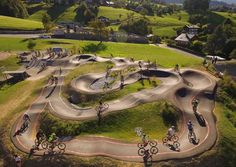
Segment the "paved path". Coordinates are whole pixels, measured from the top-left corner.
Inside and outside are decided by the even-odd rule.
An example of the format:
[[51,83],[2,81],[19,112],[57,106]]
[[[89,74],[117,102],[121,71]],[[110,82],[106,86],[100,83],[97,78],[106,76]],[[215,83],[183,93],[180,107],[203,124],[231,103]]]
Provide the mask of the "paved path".
[[159,44],[158,46],[162,48],[164,48],[178,52],[183,53],[185,55],[191,56],[194,57],[201,59],[203,59],[203,57],[190,53],[176,48],[170,47],[165,44]]
[[[216,82],[214,78],[205,72],[189,69],[185,69],[181,70],[181,76],[171,69],[152,69],[148,71],[144,70],[142,71],[138,70],[127,75],[125,84],[131,84],[138,80],[137,75],[149,76],[156,77],[162,81],[161,85],[150,90],[144,90],[124,96],[125,97],[108,102],[110,108],[102,114],[105,116],[111,113],[137,106],[141,104],[156,101],[162,99],[166,99],[181,110],[182,114],[182,125],[179,134],[180,150],[174,151],[161,143],[158,144],[159,153],[153,156],[153,161],[185,158],[197,155],[210,149],[214,144],[217,138],[216,126],[213,114],[214,106],[214,94],[216,86]],[[85,108],[75,107],[68,102],[61,98],[61,88],[64,83],[64,78],[70,70],[76,68],[79,64],[83,64],[92,61],[112,61],[116,65],[113,70],[121,68],[126,68],[131,65],[138,65],[138,61],[134,62],[121,58],[106,59],[98,57],[95,59],[77,60],[75,56],[55,61],[52,65],[54,70],[54,74],[60,79],[57,85],[45,86],[37,100],[32,104],[26,112],[31,117],[31,123],[28,130],[20,136],[13,137],[14,133],[19,129],[22,123],[22,115],[15,123],[11,132],[11,139],[15,146],[22,151],[28,153],[34,144],[35,136],[38,129],[40,115],[44,110],[47,105],[51,113],[60,118],[70,120],[84,120],[97,119],[96,111],[93,107]],[[64,142],[67,144],[65,154],[71,154],[83,156],[108,156],[117,159],[129,161],[142,162],[143,158],[138,155],[138,148],[136,143],[125,143],[118,140],[102,137],[89,136],[78,139],[73,139]],[[74,79],[71,84],[72,88],[77,92],[82,92],[86,94],[94,93],[98,93],[102,90],[93,90],[90,85],[97,79],[104,77],[105,73],[87,74]],[[186,124],[188,120],[192,120],[195,132],[198,140],[198,144],[193,144],[189,142]],[[199,111],[205,119],[205,124],[199,121],[199,117],[193,114],[191,102],[193,98],[200,98]],[[35,155],[43,155],[43,150],[35,152]],[[37,79],[37,74],[33,74],[32,78]],[[60,74],[58,65],[62,68],[62,73]],[[47,70],[40,75],[48,74]],[[47,68],[50,72],[51,67]]]

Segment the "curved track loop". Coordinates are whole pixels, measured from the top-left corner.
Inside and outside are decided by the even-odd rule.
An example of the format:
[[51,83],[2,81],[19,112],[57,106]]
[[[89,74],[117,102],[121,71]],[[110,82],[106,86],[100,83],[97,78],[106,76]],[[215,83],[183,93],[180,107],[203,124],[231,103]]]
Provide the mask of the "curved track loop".
[[[208,74],[200,71],[189,69],[181,70],[182,76],[174,72],[170,69],[152,69],[148,71],[136,71],[126,76],[125,84],[130,84],[135,82],[139,79],[133,74],[140,73],[145,77],[149,76],[156,77],[162,81],[161,85],[155,88],[141,91],[127,95],[119,99],[107,102],[110,106],[108,110],[104,112],[105,115],[125,109],[137,106],[141,104],[156,101],[162,99],[166,99],[172,102],[176,106],[181,109],[183,117],[183,124],[179,135],[181,144],[180,151],[174,151],[167,147],[161,144],[158,145],[159,153],[153,156],[153,161],[184,158],[200,154],[211,148],[214,144],[217,137],[217,133],[213,114],[214,106],[214,93],[216,86],[216,80]],[[59,66],[62,67],[62,74],[59,76],[59,71],[55,71],[55,75],[58,75],[59,80],[57,85],[54,85],[43,88],[40,97],[28,108],[27,112],[31,119],[31,123],[28,130],[20,136],[13,137],[14,133],[20,127],[22,118],[17,119],[11,131],[11,138],[15,146],[22,151],[29,153],[30,148],[34,145],[35,135],[38,127],[40,114],[48,104],[51,113],[61,118],[71,120],[81,120],[96,119],[96,112],[94,108],[81,108],[72,106],[69,102],[63,100],[60,95],[64,77],[70,69],[74,68],[80,64],[86,63],[92,59],[79,61],[75,61],[75,57],[71,58],[65,58],[59,61],[56,61],[51,65],[55,67]],[[116,159],[140,162],[144,161],[138,154],[138,148],[136,144],[132,143],[124,143],[118,140],[102,137],[90,137],[78,139],[72,139],[66,142],[67,147],[65,153],[83,156],[108,156]],[[104,76],[106,74],[89,74],[79,77],[73,80],[71,85],[75,91],[86,93],[99,93],[101,90],[93,90],[88,86],[95,80]],[[109,59],[96,57],[96,61],[111,61],[115,63],[114,69],[126,68],[130,65],[134,65],[138,66],[138,61],[132,62],[123,58],[115,58]],[[195,145],[189,142],[188,135],[188,131],[185,125],[188,120],[191,120],[195,126],[195,132],[199,142]],[[196,97],[200,99],[199,111],[204,118],[204,123],[200,122],[198,116],[192,112],[191,100]],[[38,151],[34,155],[42,155],[44,151]],[[113,89],[117,89],[116,85]]]

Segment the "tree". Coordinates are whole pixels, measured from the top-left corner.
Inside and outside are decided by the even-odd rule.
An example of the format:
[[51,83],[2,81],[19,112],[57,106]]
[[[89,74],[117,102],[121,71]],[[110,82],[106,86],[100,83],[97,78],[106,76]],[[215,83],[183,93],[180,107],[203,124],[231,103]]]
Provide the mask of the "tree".
[[90,22],[89,21],[89,26],[90,26],[94,29],[94,33],[99,37],[100,43],[102,43],[104,38],[108,36],[108,31],[104,28],[107,26],[101,21],[97,19],[94,20]]
[[51,21],[51,17],[46,13],[44,13],[42,18],[42,22],[44,26],[44,30],[45,28],[46,32],[49,32],[50,30],[53,26],[52,22]]
[[15,17],[24,18],[28,17],[28,13],[26,8],[24,4],[21,0],[0,0],[0,15],[3,15]]
[[230,54],[230,58],[235,59],[236,59],[236,49],[234,49]]
[[119,28],[120,30],[124,30],[129,33],[134,33],[140,35],[144,35],[148,34],[149,30],[148,24],[148,20],[143,18],[141,19],[140,19],[136,21],[130,22],[125,23],[127,24],[122,24]]
[[208,11],[209,7],[210,0],[185,0],[184,3],[184,8],[187,12],[191,14],[204,13],[207,11]]
[[98,7],[94,5],[90,5],[85,2],[81,2],[77,9],[76,10],[76,20],[81,23],[84,24],[86,24],[92,20],[95,19],[96,15],[97,17],[98,11]]
[[31,38],[28,42],[27,48],[30,50],[34,50],[33,49],[36,45],[36,44]]
[[227,40],[224,48],[223,49],[223,53],[224,53],[226,58],[230,57],[228,56],[233,56],[230,54],[234,51],[232,50],[235,50],[236,46],[236,38],[232,38],[228,40]]

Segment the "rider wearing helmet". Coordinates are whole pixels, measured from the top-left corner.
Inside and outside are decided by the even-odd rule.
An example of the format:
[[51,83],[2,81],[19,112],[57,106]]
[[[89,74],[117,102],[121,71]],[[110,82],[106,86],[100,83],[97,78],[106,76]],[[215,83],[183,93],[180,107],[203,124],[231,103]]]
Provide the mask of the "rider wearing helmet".
[[172,126],[172,127],[168,129],[167,136],[169,140],[170,140],[175,133],[175,126]]
[[193,111],[196,112],[199,102],[199,99],[194,99],[192,102]]
[[53,133],[49,136],[48,141],[50,143],[52,143],[58,139],[58,138],[55,133]]
[[193,125],[190,119],[187,124],[188,129],[191,134],[193,131]]
[[142,138],[142,142],[143,142],[145,148],[148,144],[148,140],[146,134],[143,134]]
[[43,137],[43,133],[41,129],[40,128],[36,135],[36,139],[39,140]]

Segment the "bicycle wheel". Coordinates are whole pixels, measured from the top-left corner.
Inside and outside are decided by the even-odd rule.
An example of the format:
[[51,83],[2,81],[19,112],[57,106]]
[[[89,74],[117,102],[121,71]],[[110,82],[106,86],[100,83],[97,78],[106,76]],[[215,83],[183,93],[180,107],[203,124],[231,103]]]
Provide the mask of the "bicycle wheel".
[[43,141],[41,144],[41,146],[43,149],[47,149],[48,147],[48,142],[47,141]]
[[158,149],[157,147],[153,146],[152,148],[151,146],[150,152],[153,154],[157,154],[159,150]]
[[176,142],[173,143],[173,147],[176,149],[178,149],[180,147],[180,143],[176,141]]
[[171,140],[175,142],[177,142],[179,139],[179,137],[175,135],[174,134]]
[[140,148],[138,151],[138,155],[143,156],[144,156],[145,150],[144,148]]
[[164,144],[168,142],[168,138],[166,137],[165,137],[162,139],[163,143]]
[[136,145],[140,148],[144,148],[144,144],[143,143],[139,143]]
[[64,143],[58,143],[58,148],[61,150],[65,150],[66,146]]
[[36,139],[35,140],[35,146],[39,146],[40,144],[40,140]]
[[157,142],[155,141],[149,141],[149,145],[152,147],[157,145]]

